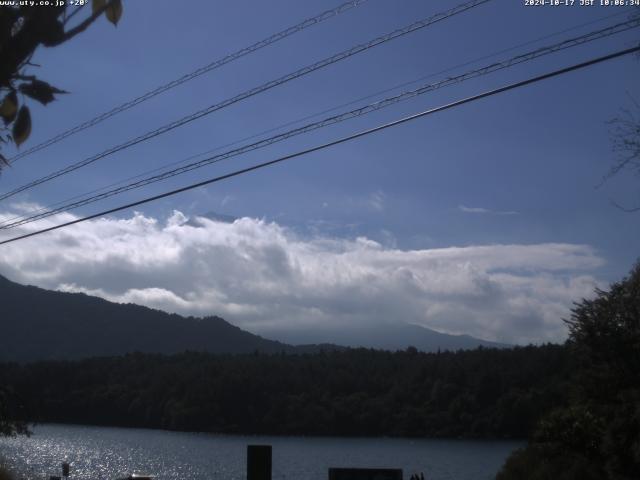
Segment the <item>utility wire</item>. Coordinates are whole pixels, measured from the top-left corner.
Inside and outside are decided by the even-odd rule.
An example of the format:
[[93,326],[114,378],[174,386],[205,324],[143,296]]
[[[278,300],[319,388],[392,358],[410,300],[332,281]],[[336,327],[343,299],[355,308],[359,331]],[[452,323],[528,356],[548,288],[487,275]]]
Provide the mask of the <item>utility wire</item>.
[[272,35],[249,46],[227,55],[178,78],[173,80],[91,119],[58,134],[10,158],[8,162],[12,163],[31,154],[55,144],[68,137],[98,124],[141,103],[202,75],[288,37],[352,9],[364,3],[369,0],[352,0],[342,4],[335,8],[328,10]]
[[[458,69],[511,51],[591,25],[602,22],[611,18],[635,13],[626,9],[557,31],[521,43],[472,60],[467,61],[427,75],[387,88],[330,108],[267,129],[199,153],[191,155],[180,160],[167,163],[163,165],[86,192],[72,196],[49,205],[31,209],[27,213],[12,217],[0,222],[0,228],[17,220],[21,220],[42,212],[50,211],[54,208],[68,203],[78,199],[82,199],[114,187],[178,165],[180,165],[197,158],[262,136],[302,122],[378,96],[382,95],[436,76],[454,71]],[[640,18],[637,16],[630,16],[629,18]]]
[[640,51],[640,45],[586,61],[501,87],[430,109],[332,141],[269,161],[258,164],[229,173],[160,194],[71,221],[1,241],[0,246],[87,221],[181,193],[264,168],[350,141],[436,113],[450,109],[485,98],[587,67],[626,55]]
[[261,148],[265,147],[292,137],[370,113],[429,92],[488,74],[553,53],[600,39],[635,28],[640,27],[640,18],[617,24],[548,46],[539,48],[502,61],[433,83],[419,87],[362,107],[335,115],[259,141],[159,174],[95,195],[32,215],[6,221],[0,225],[0,229],[6,229],[13,228],[102,200],[135,189],[160,181]]
[[75,195],[49,205],[31,209],[25,214],[16,216],[0,222],[0,229],[6,224],[26,218],[31,215],[47,211],[72,201],[86,197],[146,176],[187,162],[194,159],[262,136],[282,129],[358,103],[396,90],[458,69],[526,46],[531,45],[550,38],[616,17],[627,15],[634,11],[624,10],[557,31],[492,53],[472,60],[449,67],[443,70],[426,75],[367,95],[359,98],[279,125],[216,147],[187,157],[177,161],[170,162],[166,164],[117,181],[81,194]]
[[625,10],[608,15],[533,39],[513,46],[445,69],[438,72],[432,73],[359,98],[279,125],[248,136],[187,157],[140,173],[84,193],[73,196],[46,206],[32,209],[25,214],[16,216],[0,222],[0,229],[5,225],[38,213],[47,211],[70,202],[111,188],[184,163],[197,158],[262,136],[282,129],[358,103],[399,89],[458,69],[521,48],[580,28],[607,20],[611,18],[631,13]]
[[109,149],[101,153],[85,159],[19,187],[9,192],[0,195],[0,200],[4,200],[24,191],[93,163],[114,153],[118,152],[142,142],[148,140],[238,102],[305,75],[400,37],[416,31],[485,3],[492,0],[472,0],[422,20],[413,23],[403,28],[395,30],[389,33],[331,56],[274,80],[268,82],[223,101],[196,112]]

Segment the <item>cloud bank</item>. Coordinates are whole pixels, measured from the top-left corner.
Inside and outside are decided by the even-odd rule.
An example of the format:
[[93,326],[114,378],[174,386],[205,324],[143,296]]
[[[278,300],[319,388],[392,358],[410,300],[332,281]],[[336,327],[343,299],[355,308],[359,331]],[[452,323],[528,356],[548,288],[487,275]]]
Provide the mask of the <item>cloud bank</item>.
[[[604,262],[590,246],[555,243],[528,245],[485,245],[417,250],[403,250],[364,238],[347,239],[324,236],[303,237],[278,224],[245,217],[228,224],[200,218],[187,224],[185,215],[176,211],[167,219],[161,220],[137,213],[125,219],[103,218],[0,247],[0,273],[15,281],[58,290],[83,292],[119,302],[130,302],[187,315],[218,315],[243,328],[266,335],[273,329],[349,325],[367,325],[393,321],[415,323],[447,333],[464,333],[491,340],[520,343],[563,340],[566,331],[560,318],[567,317],[572,301],[591,296],[597,281],[592,272]],[[0,238],[7,238],[37,229],[32,224],[8,232],[0,230]],[[38,228],[75,218],[67,213],[38,224]],[[0,213],[0,222],[14,216],[15,212]]]

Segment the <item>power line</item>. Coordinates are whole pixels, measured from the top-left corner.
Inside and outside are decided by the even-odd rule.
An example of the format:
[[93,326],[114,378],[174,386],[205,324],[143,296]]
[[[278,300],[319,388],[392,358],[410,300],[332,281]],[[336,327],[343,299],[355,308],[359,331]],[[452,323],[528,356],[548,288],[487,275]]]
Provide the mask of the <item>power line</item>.
[[156,175],[98,194],[84,198],[75,202],[65,204],[57,208],[52,208],[30,216],[24,216],[9,220],[0,225],[0,229],[6,229],[13,228],[102,200],[135,189],[185,173],[215,163],[291,138],[295,136],[367,114],[432,91],[504,69],[550,54],[629,30],[640,26],[640,18],[592,31],[586,34],[533,50],[502,61],[433,83],[424,85],[416,89],[404,92],[371,104],[317,121],[241,147]]
[[491,90],[418,113],[326,143],[304,150],[232,172],[157,195],[71,221],[5,240],[0,241],[0,246],[80,223],[164,198],[264,168],[314,152],[318,151],[362,137],[432,114],[450,109],[485,98],[587,67],[626,55],[640,51],[640,45],[599,57],[577,64]]
[[623,15],[628,15],[631,11],[624,10],[560,30],[492,53],[415,79],[378,91],[348,102],[293,120],[234,141],[187,157],[180,160],[171,162],[159,167],[154,168],[87,192],[73,196],[46,206],[33,209],[24,215],[18,215],[12,218],[0,222],[0,229],[5,225],[25,218],[29,215],[47,211],[71,201],[104,191],[109,188],[124,184],[170,167],[182,164],[199,157],[239,144],[302,122],[375,97],[455,70],[459,68],[477,63],[483,60],[527,46],[577,29]]
[[422,20],[413,23],[405,27],[376,38],[366,43],[361,44],[324,59],[242,93],[151,131],[112,148],[21,186],[9,192],[0,195],[0,200],[4,200],[24,191],[93,163],[112,154],[158,136],[238,102],[305,75],[400,37],[416,31],[485,3],[492,0],[472,0]]
[[80,199],[116,186],[121,185],[168,168],[185,163],[196,158],[242,143],[302,122],[378,96],[455,70],[526,46],[531,45],[550,38],[613,18],[633,13],[633,10],[623,10],[607,15],[532,39],[478,58],[451,66],[439,71],[428,74],[413,80],[396,85],[335,106],[267,129],[199,153],[191,155],[178,161],[170,162],[166,164],[117,181],[81,194],[75,195],[49,205],[29,210],[26,214],[16,216],[0,222],[0,228],[17,220],[29,218],[27,215],[50,211],[54,208],[75,200]]
[[10,158],[9,162],[13,163],[22,158],[53,145],[70,136],[87,129],[154,97],[202,75],[270,45],[343,13],[364,3],[369,0],[352,0],[342,4],[335,8],[328,10],[272,35],[249,46],[227,55],[152,90],[91,119],[58,134]]

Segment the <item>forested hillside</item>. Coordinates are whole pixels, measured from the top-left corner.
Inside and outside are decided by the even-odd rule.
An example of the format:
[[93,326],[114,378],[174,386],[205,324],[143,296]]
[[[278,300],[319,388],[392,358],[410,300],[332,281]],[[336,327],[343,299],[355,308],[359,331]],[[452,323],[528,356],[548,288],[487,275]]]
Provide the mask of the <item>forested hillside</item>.
[[26,361],[56,359],[75,359],[96,356],[118,355],[135,351],[154,353],[178,353],[187,350],[221,353],[248,353],[256,350],[264,352],[298,351],[294,347],[254,335],[228,323],[219,317],[187,318],[132,304],[118,304],[83,294],[51,291],[31,286],[20,285],[0,276],[0,297],[2,301],[2,312],[0,316],[0,361]]
[[76,362],[47,362],[28,365],[0,364],[0,383],[13,386],[17,397],[23,399],[30,418],[45,422],[64,422],[234,433],[464,437],[525,437],[541,414],[565,402],[565,384],[569,376],[568,356],[565,347],[548,345],[510,349],[482,349],[452,353],[420,353],[413,349],[394,353],[362,349],[329,352],[312,355],[232,355],[220,356],[198,353],[186,353],[172,356],[133,354],[122,357],[89,359]]
[[0,361],[21,361],[78,359],[96,356],[112,356],[135,352],[174,354],[189,350],[216,353],[251,353],[255,351],[270,353],[303,353],[316,352],[322,347],[330,349],[337,348],[333,342],[343,346],[369,347],[393,350],[403,349],[411,345],[425,351],[472,349],[478,346],[491,347],[504,347],[508,345],[480,340],[467,335],[452,335],[441,333],[419,326],[394,321],[385,326],[373,325],[369,328],[354,328],[335,329],[334,336],[327,339],[321,333],[312,331],[302,338],[285,334],[275,337],[285,342],[264,338],[241,329],[216,316],[202,318],[186,317],[132,304],[120,304],[84,294],[53,291],[12,282],[0,275],[0,298],[2,302],[2,314],[0,318]]

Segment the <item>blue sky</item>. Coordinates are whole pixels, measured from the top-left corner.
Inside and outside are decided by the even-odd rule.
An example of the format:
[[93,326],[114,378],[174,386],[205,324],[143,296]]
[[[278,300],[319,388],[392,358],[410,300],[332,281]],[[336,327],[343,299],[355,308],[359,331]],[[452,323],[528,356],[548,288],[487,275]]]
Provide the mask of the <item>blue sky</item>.
[[[626,57],[425,118],[281,165],[137,208],[142,216],[164,222],[177,210],[188,217],[211,211],[270,222],[314,243],[319,237],[348,242],[364,236],[391,251],[402,252],[499,245],[570,245],[588,249],[575,254],[591,258],[587,266],[558,268],[512,265],[487,267],[489,271],[525,271],[523,277],[558,278],[566,282],[587,275],[597,285],[621,278],[638,257],[639,215],[622,212],[611,204],[611,199],[627,205],[640,204],[639,179],[626,172],[596,188],[614,161],[607,122],[640,98],[638,57]],[[20,203],[46,205],[289,122],[505,49],[589,22],[593,23],[493,58],[452,70],[451,75],[623,20],[630,11],[620,7],[525,7],[521,1],[496,0],[230,107],[4,202],[6,213]],[[174,1],[124,1],[124,15],[117,29],[101,18],[88,32],[59,48],[39,50],[33,61],[43,66],[33,72],[70,93],[47,107],[32,105],[33,131],[26,148],[194,69],[340,3],[332,1],[211,2],[194,0],[181,7]],[[0,177],[0,187],[6,191],[187,114],[374,37],[456,5],[457,1],[371,0],[357,8],[188,83],[52,147],[20,160]],[[288,153],[488,89],[633,45],[640,39],[637,29],[435,92],[381,111],[163,182],[75,212],[87,214]],[[11,276],[52,288],[70,287],[121,300],[96,278],[83,283],[70,277],[59,278],[12,264],[3,269]],[[53,241],[45,235],[23,243],[35,252]],[[114,218],[131,220],[133,212],[123,212]],[[510,340],[514,336],[494,334],[485,337]],[[158,288],[139,280],[135,288]],[[524,340],[554,337],[550,335],[531,335]],[[168,306],[182,313],[193,310]],[[424,324],[448,330],[425,320]]]

